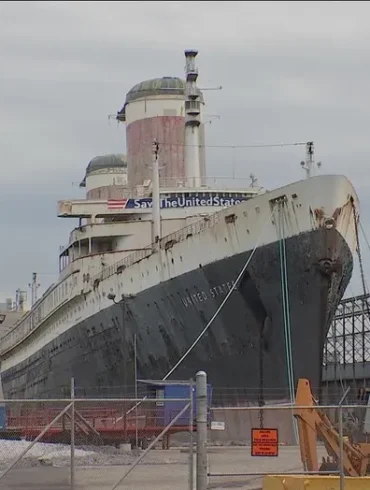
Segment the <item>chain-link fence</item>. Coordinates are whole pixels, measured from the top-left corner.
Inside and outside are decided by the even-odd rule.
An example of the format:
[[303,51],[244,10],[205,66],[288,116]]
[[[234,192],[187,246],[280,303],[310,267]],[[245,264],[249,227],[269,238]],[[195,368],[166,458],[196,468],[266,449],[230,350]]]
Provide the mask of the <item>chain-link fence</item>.
[[73,398],[69,399],[23,400],[4,400],[0,411],[2,424],[0,438],[0,489],[10,489],[38,490],[97,489],[101,490],[130,489],[189,489],[193,476],[193,436],[195,416],[193,398],[188,387],[186,395],[161,398],[125,399],[120,398],[89,399]]
[[[257,404],[212,407],[208,433],[207,456],[207,465],[208,487],[214,489],[233,487],[253,489],[269,488],[267,479],[280,478],[272,475],[285,475],[287,488],[293,488],[289,482],[289,475],[296,475],[300,478],[318,478],[318,476],[336,478],[337,482],[331,488],[344,488],[345,477],[359,477],[370,476],[370,409],[367,404],[344,405],[345,396],[334,405],[320,405],[313,399],[306,379],[298,383],[295,403],[270,403],[262,407]],[[370,485],[370,479],[361,480],[362,485]],[[276,482],[270,488],[280,488]]]
[[[227,405],[223,396],[222,406],[212,406],[212,390],[206,379],[206,373],[199,372],[196,379],[196,385],[192,382],[176,384],[154,382],[155,390],[140,398],[74,398],[35,400],[5,400],[0,402],[0,489],[49,490],[86,489],[113,490],[117,489],[164,490],[181,489],[214,490],[228,487],[261,489],[265,480],[278,473],[289,478],[290,473],[310,479],[314,475],[333,475],[342,482],[339,488],[344,489],[345,475],[362,477],[370,474],[370,413],[368,394],[351,406],[346,396],[332,405],[318,405],[313,398],[306,380],[299,382],[294,404],[272,400],[261,408],[254,402]],[[360,483],[370,487],[370,479]]]

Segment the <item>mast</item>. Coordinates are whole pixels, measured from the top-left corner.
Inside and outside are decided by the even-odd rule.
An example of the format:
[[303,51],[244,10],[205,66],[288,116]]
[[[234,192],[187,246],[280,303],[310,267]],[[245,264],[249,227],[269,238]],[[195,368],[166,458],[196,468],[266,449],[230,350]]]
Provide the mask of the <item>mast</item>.
[[152,147],[153,148],[152,159],[152,202],[153,206],[152,210],[153,230],[153,242],[155,245],[155,249],[159,250],[159,242],[161,238],[161,227],[160,204],[159,172],[158,158],[159,148],[159,143],[155,140]]
[[197,188],[201,186],[200,155],[200,146],[199,127],[201,123],[200,118],[200,91],[196,84],[198,76],[198,71],[195,64],[195,58],[198,53],[198,50],[185,50],[186,64],[186,75],[185,98],[185,136],[184,159],[186,186]]
[[301,166],[306,172],[306,178],[308,178],[312,177],[316,174],[315,169],[321,167],[321,162],[315,162],[314,153],[314,143],[312,142],[307,142],[306,145],[306,161],[301,161]]

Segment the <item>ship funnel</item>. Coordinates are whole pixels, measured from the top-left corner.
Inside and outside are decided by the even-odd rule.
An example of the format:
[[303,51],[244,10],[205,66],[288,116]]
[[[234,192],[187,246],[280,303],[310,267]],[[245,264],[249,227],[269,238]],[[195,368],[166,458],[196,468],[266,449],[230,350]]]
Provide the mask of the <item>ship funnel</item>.
[[185,70],[186,79],[185,94],[185,134],[184,161],[186,184],[189,187],[201,187],[200,150],[199,145],[200,141],[200,134],[199,127],[201,123],[200,110],[201,112],[201,93],[197,86],[198,71],[195,64],[195,58],[198,54],[198,50],[185,50],[186,65]]

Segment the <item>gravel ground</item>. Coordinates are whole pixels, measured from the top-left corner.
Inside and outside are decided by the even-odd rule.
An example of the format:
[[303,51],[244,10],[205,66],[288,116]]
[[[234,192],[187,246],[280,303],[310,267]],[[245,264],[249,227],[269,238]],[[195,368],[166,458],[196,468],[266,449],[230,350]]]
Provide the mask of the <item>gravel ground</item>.
[[[119,465],[131,465],[143,451],[141,450],[135,450],[128,454],[121,453],[120,450],[112,446],[76,446],[75,451],[75,466],[96,466]],[[56,444],[36,443],[17,464],[15,468],[27,468],[44,465],[44,466],[63,467],[70,466],[70,445]],[[0,440],[0,470],[4,470],[28,447],[30,443],[26,441],[18,441]],[[181,463],[181,458],[174,456],[163,457],[163,454],[159,455],[157,451],[150,451],[140,464],[162,464]]]

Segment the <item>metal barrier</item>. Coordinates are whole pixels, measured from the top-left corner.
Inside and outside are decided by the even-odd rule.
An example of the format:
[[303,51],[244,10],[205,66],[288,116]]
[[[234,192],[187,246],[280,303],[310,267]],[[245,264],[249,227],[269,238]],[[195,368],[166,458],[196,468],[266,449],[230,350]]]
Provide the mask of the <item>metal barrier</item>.
[[[74,384],[72,379],[71,399],[0,400],[5,416],[3,426],[0,430],[0,488],[20,487],[24,490],[38,488],[57,488],[111,490],[121,488],[125,481],[129,479],[131,488],[164,489],[166,485],[186,490],[193,487],[193,441],[194,421],[193,386],[190,382],[189,398],[137,398],[83,399],[74,397]],[[55,467],[51,473],[49,466]],[[186,445],[187,450],[180,449]]]
[[[353,433],[353,419],[367,421],[367,405],[342,405],[345,395],[338,404],[325,406],[284,404],[257,406],[231,406],[213,407],[209,405],[207,374],[201,371],[196,374],[196,387],[189,381],[189,398],[76,398],[72,379],[71,398],[34,400],[0,400],[5,412],[0,430],[0,488],[52,488],[56,486],[73,489],[117,490],[128,484],[133,489],[147,490],[166,489],[191,490],[255,484],[262,488],[264,478],[287,477],[325,478],[329,474],[339,476],[340,490],[354,482],[358,473],[361,485],[370,485],[370,477],[362,479],[370,469],[370,443],[370,437],[365,431]],[[334,457],[335,467],[327,459],[328,455]],[[197,456],[194,462],[194,441]],[[316,431],[322,439],[316,441]],[[55,466],[51,473],[48,466]]]
[[[263,407],[247,406],[211,407],[212,416],[209,433],[207,474],[209,483],[212,488],[240,484],[256,485],[262,489],[266,479],[276,478],[270,475],[280,475],[276,479],[291,475],[304,475],[308,478],[318,479],[339,476],[339,486],[332,487],[343,489],[350,484],[370,486],[370,436],[361,430],[353,431],[353,423],[355,419],[359,420],[359,412],[368,410],[362,405],[342,405],[346,393],[338,404],[322,406],[314,405],[277,404]],[[261,427],[259,414],[263,411],[264,426]],[[265,488],[284,488],[277,485]],[[285,488],[296,488],[289,485]]]

